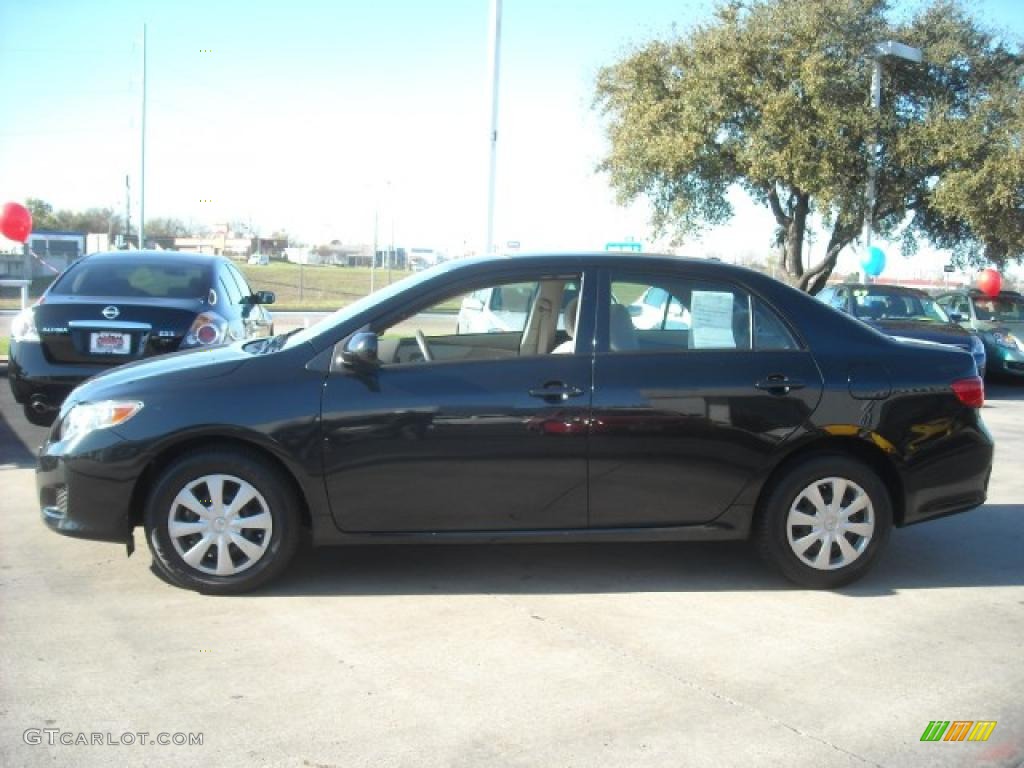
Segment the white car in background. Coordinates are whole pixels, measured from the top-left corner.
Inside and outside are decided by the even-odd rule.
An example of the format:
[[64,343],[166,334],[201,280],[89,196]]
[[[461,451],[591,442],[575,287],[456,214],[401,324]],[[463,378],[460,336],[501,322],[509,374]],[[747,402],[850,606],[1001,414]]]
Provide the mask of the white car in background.
[[688,330],[690,326],[690,312],[676,297],[670,295],[664,288],[654,286],[649,288],[627,308],[634,327],[639,330],[651,330],[655,329],[672,330]]
[[[507,284],[479,290],[465,296],[462,301],[458,316],[457,333],[464,334],[507,332],[522,332],[526,326],[528,310],[532,305],[538,283],[524,283],[520,284]],[[567,286],[564,292],[562,311],[559,315],[557,329],[564,330],[564,309],[578,294],[578,286]]]

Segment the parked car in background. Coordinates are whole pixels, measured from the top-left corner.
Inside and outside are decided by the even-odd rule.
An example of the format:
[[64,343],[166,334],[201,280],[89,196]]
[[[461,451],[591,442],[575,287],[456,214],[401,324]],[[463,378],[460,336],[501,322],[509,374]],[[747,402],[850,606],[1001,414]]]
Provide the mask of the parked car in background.
[[[894,340],[766,275],[712,261],[611,253],[462,260],[411,275],[296,333],[138,363],[87,381],[70,394],[37,457],[38,496],[44,523],[61,534],[130,544],[141,525],[160,574],[180,586],[216,594],[249,590],[281,574],[307,532],[315,544],[715,540],[752,538],[763,557],[791,580],[812,588],[835,588],[863,576],[879,558],[892,529],[966,510],[985,502],[993,455],[993,442],[979,415],[985,388],[970,354],[950,346]],[[493,323],[483,333],[423,332],[442,310],[495,295],[512,300],[526,327],[506,330]],[[623,301],[658,287],[688,312],[689,328],[638,327]],[[557,307],[575,304],[572,351],[558,352],[571,334],[555,326]]]
[[671,296],[663,289],[659,287],[651,287],[646,290],[635,300],[626,307],[636,328],[647,330],[658,328],[665,329],[685,330],[689,328],[690,319],[688,310],[682,305],[679,299]]
[[165,251],[123,251],[88,255],[70,265],[54,281],[35,305],[23,311],[12,321],[8,376],[12,392],[30,422],[44,426],[51,423],[63,399],[81,381],[116,366],[173,351],[216,346],[234,341],[274,334],[272,316],[263,306],[274,303],[274,293],[253,291],[239,270],[226,257]]
[[[529,311],[533,305],[533,292],[537,287],[533,284],[512,284],[479,289],[466,296],[461,300],[457,323],[458,334],[467,334],[522,331],[526,327]],[[570,286],[563,296],[557,319],[557,328],[564,331],[564,310],[578,294],[578,287]]]
[[976,289],[963,289],[940,295],[937,300],[953,320],[974,331],[980,336],[986,349],[988,373],[1024,378],[1024,300],[1018,292],[1004,291],[993,298]]
[[953,322],[936,300],[923,291],[914,288],[886,285],[853,283],[825,287],[817,296],[822,301],[865,322],[890,336],[952,345],[970,352],[974,358],[980,375],[984,376],[986,369],[986,349],[979,336]]

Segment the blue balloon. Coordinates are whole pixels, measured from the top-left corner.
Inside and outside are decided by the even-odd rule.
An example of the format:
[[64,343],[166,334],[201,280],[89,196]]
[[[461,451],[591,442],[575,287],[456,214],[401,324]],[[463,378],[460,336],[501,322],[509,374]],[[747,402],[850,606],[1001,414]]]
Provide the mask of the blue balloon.
[[861,265],[866,273],[872,277],[876,277],[882,273],[885,267],[886,258],[884,252],[878,247],[872,246],[868,251],[861,256]]

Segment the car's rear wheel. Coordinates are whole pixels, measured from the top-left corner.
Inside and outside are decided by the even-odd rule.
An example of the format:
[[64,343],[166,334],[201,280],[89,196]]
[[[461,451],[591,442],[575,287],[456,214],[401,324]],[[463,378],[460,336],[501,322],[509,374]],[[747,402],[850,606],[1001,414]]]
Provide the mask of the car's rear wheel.
[[789,469],[771,489],[755,521],[754,538],[761,555],[793,582],[809,588],[836,588],[850,583],[861,577],[873,566],[888,539],[892,524],[892,505],[887,489],[875,471],[860,461],[841,455],[826,455],[803,460]]
[[146,536],[158,571],[175,585],[211,594],[232,594],[248,591],[270,580],[282,572],[294,555],[300,538],[300,517],[289,484],[278,469],[256,454],[238,449],[217,449],[188,454],[169,465],[160,476],[148,500],[145,518]]

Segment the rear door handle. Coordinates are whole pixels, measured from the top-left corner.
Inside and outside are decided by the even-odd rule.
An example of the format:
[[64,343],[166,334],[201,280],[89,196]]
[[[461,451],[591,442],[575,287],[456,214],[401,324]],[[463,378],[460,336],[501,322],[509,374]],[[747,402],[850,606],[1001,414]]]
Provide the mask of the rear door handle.
[[782,374],[773,374],[755,383],[755,388],[774,394],[788,394],[791,390],[800,389],[806,386],[803,381],[796,379],[791,379]]
[[583,395],[583,390],[577,387],[566,384],[560,381],[552,381],[545,383],[543,387],[530,389],[528,393],[532,397],[540,398],[550,402],[555,402],[564,401],[571,397],[577,397]]

